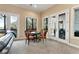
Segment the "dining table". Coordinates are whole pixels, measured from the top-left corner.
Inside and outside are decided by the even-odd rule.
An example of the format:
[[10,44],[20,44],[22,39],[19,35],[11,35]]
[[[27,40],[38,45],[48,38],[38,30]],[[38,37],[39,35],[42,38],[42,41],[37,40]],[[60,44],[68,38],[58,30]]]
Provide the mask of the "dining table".
[[38,36],[39,38],[40,32],[35,31],[30,33],[34,36],[35,36],[34,42],[37,42],[39,40]]

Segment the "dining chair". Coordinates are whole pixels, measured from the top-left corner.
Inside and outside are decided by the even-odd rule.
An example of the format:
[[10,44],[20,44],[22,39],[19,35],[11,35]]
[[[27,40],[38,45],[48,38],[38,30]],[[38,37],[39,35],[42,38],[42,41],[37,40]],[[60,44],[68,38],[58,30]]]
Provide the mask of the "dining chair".
[[26,41],[28,44],[28,46],[31,40],[33,41],[35,38],[31,33],[30,31],[25,31]]
[[48,33],[44,30],[41,30],[40,35],[41,42],[42,40],[44,44],[45,41],[46,39],[46,33]]

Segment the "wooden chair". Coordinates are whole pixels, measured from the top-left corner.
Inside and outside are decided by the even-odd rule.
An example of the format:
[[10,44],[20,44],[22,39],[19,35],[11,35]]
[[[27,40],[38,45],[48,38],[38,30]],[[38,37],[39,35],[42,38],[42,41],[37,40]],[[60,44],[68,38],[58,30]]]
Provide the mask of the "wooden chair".
[[28,44],[29,46],[29,43],[32,39],[32,42],[35,38],[31,33],[30,31],[25,31],[26,41]]
[[43,40],[43,44],[46,39],[46,33],[48,33],[44,30],[43,29],[40,33],[40,39]]

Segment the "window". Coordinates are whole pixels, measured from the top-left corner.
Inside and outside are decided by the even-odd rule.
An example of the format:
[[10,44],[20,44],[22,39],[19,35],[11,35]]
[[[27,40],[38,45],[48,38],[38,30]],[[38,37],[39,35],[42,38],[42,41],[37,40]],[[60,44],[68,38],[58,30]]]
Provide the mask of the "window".
[[17,24],[18,26],[17,21],[17,16],[10,16],[10,29],[15,32],[15,33],[17,37]]
[[15,36],[17,37],[17,32],[18,26],[17,28],[18,24],[18,15],[12,14],[10,13],[9,15],[8,13],[2,14],[1,12],[0,17],[0,34],[6,34],[8,30],[11,30],[15,32]]
[[5,25],[6,27],[5,20],[5,16],[0,15],[0,33],[5,33],[6,29],[6,28]]
[[44,22],[43,29],[48,31],[48,18],[44,18],[43,24]]
[[79,37],[79,9],[75,9],[74,12],[75,10],[75,15],[74,26],[74,35],[78,37]]
[[37,19],[36,18],[28,17],[26,19],[26,30],[32,29],[30,30],[36,30],[37,29],[36,25],[37,23]]

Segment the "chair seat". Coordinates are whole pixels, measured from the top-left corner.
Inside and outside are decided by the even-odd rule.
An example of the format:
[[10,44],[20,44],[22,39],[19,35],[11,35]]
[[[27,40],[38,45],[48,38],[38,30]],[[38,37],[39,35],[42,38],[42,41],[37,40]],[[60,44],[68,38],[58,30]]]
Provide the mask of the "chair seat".
[[33,36],[29,36],[29,39],[33,39],[35,37]]

